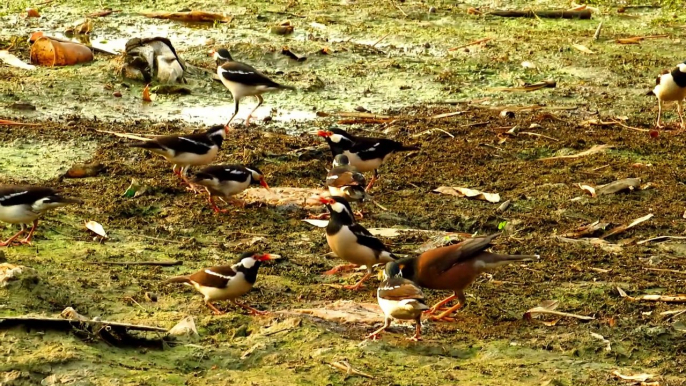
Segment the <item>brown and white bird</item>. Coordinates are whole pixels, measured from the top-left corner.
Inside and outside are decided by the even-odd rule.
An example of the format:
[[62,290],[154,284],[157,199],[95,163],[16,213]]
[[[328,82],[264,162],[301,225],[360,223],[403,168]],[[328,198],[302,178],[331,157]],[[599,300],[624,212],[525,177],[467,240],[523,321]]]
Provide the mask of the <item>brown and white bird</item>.
[[497,233],[489,236],[471,238],[457,244],[427,251],[419,256],[408,257],[398,261],[399,266],[403,277],[412,281],[425,288],[443,290],[453,290],[454,294],[434,305],[427,313],[433,314],[446,304],[454,299],[458,300],[457,304],[436,316],[431,316],[430,319],[437,320],[454,321],[449,315],[463,306],[466,301],[464,290],[471,285],[480,274],[502,265],[514,262],[539,258],[539,255],[508,255],[492,253],[485,250],[492,245],[492,240],[500,234]]
[[231,197],[242,192],[252,184],[261,186],[268,190],[270,189],[264,178],[264,174],[257,168],[252,166],[234,165],[214,165],[205,168],[198,172],[192,180],[192,183],[205,187],[209,195],[209,201],[215,213],[226,213],[227,209],[219,209],[214,200],[215,197],[225,198],[230,200],[235,204],[243,207],[246,203],[235,200]]
[[181,283],[193,286],[197,291],[204,295],[204,301],[216,316],[224,313],[215,307],[211,302],[223,300],[228,300],[238,306],[248,310],[253,314],[260,315],[268,313],[258,310],[245,304],[237,302],[236,299],[244,295],[250,291],[256,281],[258,270],[263,262],[279,258],[279,255],[255,253],[248,252],[241,255],[237,263],[231,265],[217,266],[204,269],[188,276],[179,276],[168,279],[162,284]]
[[229,90],[233,97],[235,105],[235,110],[227,124],[227,127],[237,114],[239,110],[239,103],[242,98],[248,96],[255,96],[259,103],[252,109],[245,122],[245,126],[249,125],[252,115],[263,102],[262,94],[268,92],[284,90],[295,90],[295,87],[280,84],[272,80],[265,75],[248,64],[234,61],[228,50],[224,48],[211,52],[218,66],[217,69],[217,75],[226,88]]
[[656,124],[657,128],[662,128],[661,119],[663,102],[668,101],[676,101],[677,105],[677,112],[680,119],[681,130],[686,129],[686,125],[684,119],[683,103],[686,98],[686,62],[679,64],[671,70],[664,70],[656,79],[656,85],[653,90],[648,92],[647,95],[655,95],[658,100],[658,116]]
[[143,148],[163,157],[173,164],[173,172],[181,178],[187,184],[192,187],[187,177],[187,171],[190,166],[206,165],[212,162],[216,157],[228,132],[228,128],[221,125],[215,125],[205,132],[185,135],[171,135],[158,137],[150,140],[128,144],[129,147]]
[[343,197],[333,196],[335,197],[320,197],[320,201],[325,204],[330,214],[330,219],[326,229],[326,237],[328,245],[338,257],[353,264],[338,266],[324,274],[334,274],[346,269],[362,265],[367,266],[367,272],[359,282],[354,285],[344,287],[345,289],[356,290],[360,289],[365,281],[371,276],[374,265],[394,261],[396,258],[380,240],[376,238],[365,228],[355,222],[351,207]]
[[369,190],[378,178],[378,169],[391,153],[401,151],[412,151],[419,150],[418,145],[406,146],[399,142],[393,140],[382,138],[361,137],[355,136],[341,129],[333,128],[327,131],[321,130],[317,132],[317,135],[324,138],[331,149],[333,157],[342,154],[346,155],[349,160],[350,165],[354,166],[360,172],[374,171],[374,174],[365,190]]
[[344,154],[339,154],[334,157],[333,167],[329,172],[326,179],[326,184],[331,196],[339,196],[345,198],[347,202],[359,202],[364,200],[366,196],[365,185],[366,187],[366,180],[363,174],[358,171],[353,165],[350,165],[348,157]]
[[405,320],[416,320],[415,335],[408,339],[415,341],[421,340],[421,318],[423,311],[430,309],[426,304],[424,295],[420,287],[410,280],[403,278],[400,267],[395,260],[386,264],[383,274],[383,280],[377,290],[377,297],[378,303],[384,314],[385,318],[383,326],[369,335],[367,338],[374,340],[378,338],[381,333],[389,327],[392,319]]
[[[0,185],[0,221],[12,224],[21,224],[21,230],[4,242],[0,242],[0,246],[10,246],[14,241],[23,244],[29,244],[37,228],[38,220],[42,214],[48,210],[66,205],[82,203],[79,199],[64,197],[58,194],[54,189],[45,187],[33,186]],[[21,240],[15,240],[25,232],[25,224],[32,224],[32,227],[26,237]]]

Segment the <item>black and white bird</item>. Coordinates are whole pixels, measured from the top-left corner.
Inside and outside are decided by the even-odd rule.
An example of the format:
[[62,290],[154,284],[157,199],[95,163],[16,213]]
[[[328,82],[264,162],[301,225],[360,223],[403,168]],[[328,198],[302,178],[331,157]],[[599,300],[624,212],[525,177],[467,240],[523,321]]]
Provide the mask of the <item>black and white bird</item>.
[[228,132],[228,128],[221,125],[215,125],[205,132],[185,135],[171,135],[158,137],[150,140],[128,144],[129,147],[134,147],[146,149],[163,157],[173,164],[173,172],[177,175],[187,184],[192,187],[187,177],[187,171],[190,166],[206,165],[211,163],[216,157]]
[[235,110],[227,124],[229,125],[238,113],[240,100],[244,97],[253,96],[258,100],[258,104],[252,109],[244,124],[248,126],[252,115],[263,102],[262,94],[268,92],[284,90],[294,90],[294,87],[280,84],[275,82],[259,71],[247,64],[240,62],[234,61],[227,49],[222,48],[212,52],[213,57],[216,61],[217,65],[217,75],[226,88],[229,90],[233,97],[235,105]]
[[[66,205],[82,203],[79,199],[64,197],[58,194],[54,189],[45,187],[35,186],[26,186],[0,185],[0,221],[12,224],[21,224],[21,230],[4,242],[0,242],[0,246],[10,246],[14,241],[23,244],[29,244],[36,230],[38,220],[42,214],[48,210]],[[32,224],[32,227],[25,239],[19,240],[15,240],[25,232],[25,225]]]
[[356,223],[349,203],[342,197],[336,196],[332,197],[320,197],[320,201],[325,205],[330,213],[330,219],[326,228],[326,238],[328,244],[336,256],[353,264],[338,266],[324,274],[334,274],[343,270],[362,265],[367,266],[367,272],[359,282],[354,285],[344,286],[345,289],[356,290],[360,289],[365,281],[372,275],[373,266],[394,261],[396,258],[382,242],[376,238],[364,227]]
[[244,202],[239,202],[231,197],[242,192],[252,184],[262,186],[269,191],[269,187],[265,180],[264,175],[258,168],[252,166],[234,165],[214,165],[205,168],[198,172],[192,180],[192,183],[205,187],[209,195],[209,201],[215,213],[224,213],[228,210],[218,208],[214,200],[215,197],[225,198],[230,200],[237,205],[244,206]]
[[374,183],[378,178],[378,169],[391,153],[401,151],[412,151],[419,150],[418,145],[406,146],[399,142],[393,140],[382,138],[361,137],[355,136],[341,129],[333,128],[327,131],[321,130],[317,132],[317,135],[324,138],[331,149],[333,158],[342,153],[348,157],[350,165],[354,166],[360,172],[374,171],[374,175],[365,190],[369,190]]
[[228,300],[238,306],[248,310],[253,314],[261,315],[268,312],[258,310],[245,304],[237,302],[236,299],[244,295],[250,291],[256,281],[258,270],[264,261],[279,259],[280,255],[253,253],[248,252],[241,255],[236,263],[232,265],[217,266],[204,269],[187,276],[179,276],[168,279],[162,284],[179,283],[191,285],[204,296],[205,303],[217,316],[224,313],[215,307],[211,302],[223,300]]
[[647,95],[655,95],[658,100],[658,116],[656,124],[657,128],[661,128],[662,103],[666,101],[676,101],[677,105],[677,112],[680,119],[681,130],[686,129],[686,125],[684,119],[683,103],[686,98],[686,61],[679,64],[671,70],[666,70],[656,77],[656,85],[653,90],[648,92]]
[[379,305],[383,312],[385,317],[384,324],[382,327],[370,334],[367,338],[374,340],[378,338],[381,333],[389,327],[392,319],[405,320],[415,320],[416,324],[415,335],[408,339],[415,341],[421,340],[421,317],[423,312],[429,309],[425,301],[425,297],[420,287],[410,280],[403,278],[401,272],[400,267],[397,262],[393,261],[386,264],[383,274],[383,280],[377,290],[377,298]]

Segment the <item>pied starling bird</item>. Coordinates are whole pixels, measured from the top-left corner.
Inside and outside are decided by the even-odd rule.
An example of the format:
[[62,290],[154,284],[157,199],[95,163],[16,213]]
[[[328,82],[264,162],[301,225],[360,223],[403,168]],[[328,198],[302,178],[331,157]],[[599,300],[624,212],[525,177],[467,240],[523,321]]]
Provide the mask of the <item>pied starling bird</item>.
[[240,100],[244,97],[253,96],[258,100],[258,104],[252,109],[245,122],[245,126],[249,125],[252,115],[263,102],[262,94],[268,92],[284,90],[295,90],[295,87],[280,84],[272,80],[262,73],[250,65],[240,62],[234,61],[228,50],[224,48],[211,52],[217,64],[217,75],[226,88],[230,91],[234,100],[235,110],[227,124],[227,127],[238,113]]
[[389,327],[392,319],[407,320],[415,320],[416,324],[415,335],[408,339],[415,341],[421,340],[421,318],[423,311],[430,309],[426,304],[424,295],[420,287],[410,280],[403,278],[398,263],[394,261],[386,264],[383,274],[383,280],[379,286],[377,292],[377,298],[379,305],[383,312],[385,317],[384,324],[382,327],[370,334],[367,338],[374,340],[378,338],[381,333]]
[[349,202],[358,202],[363,201],[366,196],[365,188],[366,182],[364,175],[357,170],[354,166],[350,165],[348,157],[344,154],[339,154],[334,157],[333,167],[328,174],[326,180],[326,184],[331,196],[339,196],[344,198]]
[[345,289],[356,290],[360,289],[365,281],[371,276],[374,265],[394,261],[396,258],[382,242],[376,238],[365,228],[355,222],[350,204],[341,197],[336,196],[332,197],[320,197],[320,201],[325,205],[330,213],[330,219],[326,228],[326,237],[328,245],[338,257],[353,264],[338,266],[324,274],[334,274],[343,270],[362,265],[367,266],[367,272],[359,282],[354,285],[344,286]]
[[220,315],[224,313],[215,307],[211,302],[222,300],[229,300],[234,304],[247,310],[252,314],[257,315],[267,314],[267,312],[258,310],[245,304],[237,302],[236,299],[244,295],[250,291],[256,281],[258,270],[263,262],[270,260],[278,259],[279,255],[255,253],[248,252],[241,255],[236,263],[232,265],[217,266],[204,269],[187,276],[179,276],[168,279],[162,284],[181,283],[192,286],[204,296],[205,304],[212,310],[215,315]]
[[680,119],[681,130],[686,129],[686,125],[684,119],[683,103],[686,98],[686,62],[679,64],[671,70],[664,70],[656,79],[656,85],[653,90],[648,92],[647,95],[655,95],[658,100],[658,116],[656,125],[657,129],[662,127],[661,123],[662,107],[663,102],[668,101],[676,101],[677,105],[677,112]]
[[361,137],[355,136],[343,130],[335,128],[326,131],[322,130],[318,131],[317,135],[324,138],[331,149],[333,157],[342,154],[346,155],[349,160],[350,165],[354,166],[360,172],[374,171],[374,175],[365,190],[369,190],[374,183],[379,178],[378,169],[391,153],[401,151],[412,151],[419,150],[418,145],[406,146],[399,142],[393,140],[382,138]]
[[209,202],[215,213],[226,213],[227,209],[219,209],[214,200],[215,197],[225,198],[231,200],[235,204],[244,207],[244,202],[239,202],[231,197],[242,192],[252,184],[261,186],[268,190],[270,189],[264,178],[264,174],[260,170],[253,166],[233,165],[214,165],[205,168],[198,172],[192,180],[192,183],[205,187],[209,195]]
[[[489,236],[470,238],[460,243],[427,251],[418,256],[409,257],[397,261],[403,277],[412,281],[424,288],[443,290],[453,290],[454,294],[439,302],[426,312],[431,315],[430,320],[454,321],[449,315],[463,306],[466,301],[464,290],[482,273],[499,266],[514,262],[539,258],[539,255],[508,255],[492,253],[485,250],[492,245],[492,240],[500,234],[498,233]],[[436,316],[433,316],[443,305],[457,298],[459,303]]]
[[205,132],[185,135],[171,135],[158,137],[150,140],[128,144],[129,147],[143,148],[163,157],[173,164],[173,172],[192,188],[192,186],[187,177],[187,171],[190,166],[206,165],[210,163],[215,159],[228,132],[228,128],[221,125],[215,125]]
[[[4,242],[0,242],[0,246],[10,246],[13,242],[17,242],[21,244],[29,244],[36,230],[39,217],[48,210],[66,205],[83,203],[79,199],[60,196],[54,189],[45,187],[33,186],[0,185],[0,221],[12,224],[21,224],[21,230]],[[25,232],[25,224],[33,224],[26,238],[19,240],[15,240]]]

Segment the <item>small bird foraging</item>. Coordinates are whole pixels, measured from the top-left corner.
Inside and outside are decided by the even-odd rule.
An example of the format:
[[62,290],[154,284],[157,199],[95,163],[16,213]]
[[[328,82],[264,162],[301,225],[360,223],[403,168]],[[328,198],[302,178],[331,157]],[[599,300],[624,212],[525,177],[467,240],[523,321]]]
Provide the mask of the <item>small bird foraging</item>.
[[[12,224],[21,224],[21,230],[4,242],[0,242],[0,246],[9,246],[14,242],[22,244],[30,244],[32,238],[36,230],[38,224],[38,220],[42,214],[51,209],[71,204],[79,204],[83,202],[75,198],[64,197],[58,194],[54,189],[40,186],[30,186],[0,185],[0,221]],[[27,236],[21,240],[15,240],[25,232],[25,225],[33,223]]]
[[193,286],[197,291],[204,295],[205,304],[212,310],[215,315],[220,315],[224,313],[215,307],[211,302],[222,300],[229,300],[234,304],[247,310],[254,315],[262,315],[268,313],[256,309],[245,304],[237,302],[236,299],[244,295],[250,291],[256,281],[258,270],[263,262],[278,259],[280,255],[247,252],[241,255],[236,263],[232,265],[217,266],[204,269],[188,276],[179,276],[168,279],[162,284],[181,283]]
[[408,340],[417,341],[421,340],[421,318],[423,311],[430,309],[426,304],[424,295],[420,287],[410,280],[403,278],[400,267],[395,260],[386,264],[383,274],[383,280],[379,286],[377,292],[377,298],[379,305],[385,315],[384,325],[380,328],[369,335],[368,339],[376,340],[382,332],[389,327],[392,319],[407,320],[415,320],[416,324],[415,334]]
[[373,266],[382,263],[387,263],[395,260],[396,258],[381,241],[373,236],[369,231],[359,224],[355,223],[352,211],[347,201],[341,197],[336,196],[332,197],[320,197],[320,202],[326,206],[330,214],[330,219],[326,229],[326,237],[328,245],[338,257],[353,264],[339,266],[324,273],[328,275],[337,273],[343,270],[362,265],[367,266],[367,272],[359,282],[354,285],[347,285],[342,288],[353,290],[361,289],[363,284],[372,274]]
[[391,153],[402,151],[415,151],[420,149],[417,145],[406,146],[399,142],[393,140],[382,138],[361,137],[355,136],[341,129],[333,128],[326,131],[320,129],[317,133],[318,136],[323,137],[331,149],[333,157],[342,154],[347,156],[350,165],[354,166],[360,172],[374,171],[373,177],[370,181],[365,190],[369,190],[379,177],[378,169]]
[[[499,266],[515,262],[540,258],[538,255],[508,255],[492,253],[485,250],[492,245],[492,240],[500,234],[496,233],[488,236],[470,238],[460,243],[427,251],[418,256],[409,257],[398,261],[403,277],[412,281],[424,288],[443,290],[453,290],[454,294],[439,302],[426,313],[431,315],[430,320],[455,321],[449,315],[464,306],[466,299],[463,291],[481,274]],[[453,300],[457,299],[458,303],[436,316],[432,315],[444,305]]]
[[215,213],[226,213],[228,209],[220,209],[215,203],[214,198],[218,197],[223,200],[224,198],[228,199],[237,205],[244,207],[246,203],[236,200],[231,196],[241,193],[251,185],[259,185],[268,190],[269,187],[265,180],[264,175],[260,170],[255,167],[240,165],[214,165],[205,168],[198,172],[192,180],[192,183],[205,187],[209,195],[209,202]]
[[228,50],[224,48],[210,51],[217,64],[217,75],[226,88],[230,91],[234,100],[235,110],[227,124],[228,127],[239,111],[239,103],[242,98],[248,96],[255,96],[259,103],[252,109],[245,122],[245,126],[249,125],[252,115],[263,102],[262,94],[268,92],[284,90],[295,90],[295,87],[280,84],[272,80],[265,75],[248,64],[234,61]]
[[686,125],[684,119],[683,103],[686,98],[686,61],[679,64],[671,70],[666,70],[656,77],[656,85],[653,90],[648,92],[646,95],[655,95],[658,100],[658,116],[656,124],[656,128],[662,128],[661,122],[662,108],[663,102],[670,101],[676,101],[677,105],[677,111],[680,121],[680,130],[686,129]]

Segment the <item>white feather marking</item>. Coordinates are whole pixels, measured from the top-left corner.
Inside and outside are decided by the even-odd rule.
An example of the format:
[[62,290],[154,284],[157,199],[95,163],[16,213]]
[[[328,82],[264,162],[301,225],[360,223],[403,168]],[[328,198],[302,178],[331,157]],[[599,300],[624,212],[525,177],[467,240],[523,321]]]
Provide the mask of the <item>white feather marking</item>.
[[678,68],[680,72],[685,73],[686,73],[686,63],[681,63],[677,65],[677,69]]
[[334,180],[339,178],[339,176],[337,175],[330,175],[332,176],[327,176],[327,178],[325,179],[330,180]]
[[243,171],[237,169],[233,169],[227,168],[224,170],[228,172],[231,174],[243,174]]
[[1,197],[0,198],[0,202],[4,201],[5,200],[11,199],[11,198],[26,194],[29,192],[27,191],[22,191],[24,192],[20,192],[12,193],[8,195]]
[[184,140],[188,142],[192,143],[196,145],[205,147],[209,148],[212,146],[207,145],[207,144],[195,141],[184,137],[181,137],[178,139],[183,140]]
[[211,269],[207,269],[206,268],[205,273],[219,277],[227,280],[231,280],[234,276],[228,276],[220,274],[210,270]]
[[256,74],[253,72],[238,70],[227,70],[221,67],[220,66],[220,71],[224,73],[237,74],[243,75],[247,75]]
[[246,257],[248,258],[243,258],[239,264],[248,269],[252,268],[255,265],[256,261],[256,260],[251,257]]

